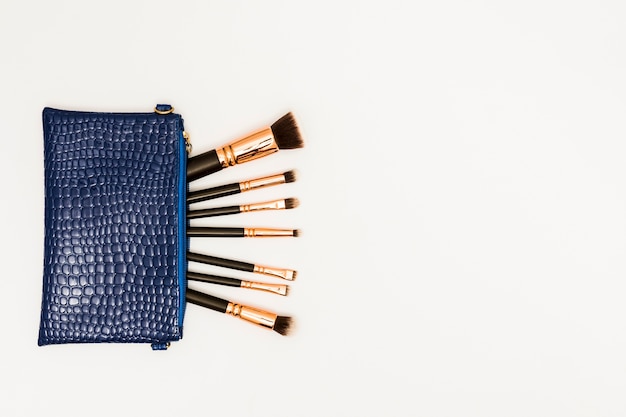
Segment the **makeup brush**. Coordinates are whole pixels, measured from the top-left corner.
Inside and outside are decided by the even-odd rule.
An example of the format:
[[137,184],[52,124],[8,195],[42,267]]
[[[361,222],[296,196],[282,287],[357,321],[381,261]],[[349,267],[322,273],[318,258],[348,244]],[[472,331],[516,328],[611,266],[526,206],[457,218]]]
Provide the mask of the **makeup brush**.
[[291,112],[286,114],[270,126],[221,147],[190,158],[187,162],[187,180],[190,182],[228,167],[247,162],[269,155],[283,149],[294,149],[303,147],[303,142],[295,118]]
[[244,237],[298,237],[301,232],[297,229],[282,229],[260,228],[223,227],[189,227],[187,230],[187,237],[235,237],[239,238]]
[[282,316],[256,308],[238,304],[207,294],[188,288],[186,289],[186,300],[191,303],[222,313],[234,316],[265,328],[271,329],[282,335],[287,335],[291,327],[292,321],[291,317]]
[[243,205],[210,208],[195,210],[189,210],[187,213],[187,219],[194,219],[211,217],[256,211],[273,210],[279,210],[292,209],[298,207],[299,203],[299,200],[295,198],[286,198],[288,199],[283,199],[251,204]]
[[270,276],[283,279],[290,281],[294,281],[297,275],[297,271],[288,269],[257,265],[252,263],[236,260],[195,253],[191,252],[187,252],[187,261],[201,263],[226,268]]
[[187,280],[202,282],[213,284],[251,289],[256,290],[269,292],[283,296],[287,296],[289,292],[289,286],[282,284],[275,284],[258,282],[248,281],[227,277],[200,273],[188,271],[187,274]]
[[236,183],[232,183],[223,185],[200,190],[192,191],[187,194],[187,203],[190,204],[249,191],[265,187],[295,182],[297,178],[296,170],[291,170],[280,174],[252,179]]

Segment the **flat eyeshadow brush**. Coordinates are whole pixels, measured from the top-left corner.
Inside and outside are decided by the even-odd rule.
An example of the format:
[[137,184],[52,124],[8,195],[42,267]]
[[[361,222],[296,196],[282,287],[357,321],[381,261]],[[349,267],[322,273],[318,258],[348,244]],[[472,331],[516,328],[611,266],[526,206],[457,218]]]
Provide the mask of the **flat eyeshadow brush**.
[[211,295],[187,288],[186,293],[186,300],[191,303],[222,313],[236,317],[268,329],[273,330],[282,335],[287,335],[291,327],[292,321],[291,317],[282,316],[259,309],[234,303]]
[[295,281],[298,272],[290,269],[279,268],[259,265],[247,262],[208,255],[190,252],[187,252],[187,261],[200,263],[220,267],[248,272],[260,274],[283,279],[290,281]]
[[289,291],[289,286],[282,284],[275,284],[259,282],[247,281],[234,278],[187,271],[187,280],[221,285],[244,288],[268,292],[284,296],[287,296]]
[[187,181],[190,182],[228,167],[247,162],[269,155],[283,149],[294,149],[303,147],[303,141],[293,114],[291,112],[286,114],[270,126],[221,147],[190,158],[187,162]]
[[187,203],[190,204],[218,198],[262,188],[287,183],[291,183],[296,181],[296,170],[291,170],[280,174],[252,179],[236,183],[232,183],[204,189],[189,192],[187,195]]
[[225,227],[187,227],[187,237],[232,237],[236,238],[265,237],[298,237],[301,232],[297,229],[282,229],[260,228]]
[[187,219],[194,219],[212,217],[257,211],[274,210],[281,210],[292,209],[298,207],[300,201],[295,198],[286,198],[288,199],[283,199],[251,204],[221,207],[193,210],[189,210],[187,213]]

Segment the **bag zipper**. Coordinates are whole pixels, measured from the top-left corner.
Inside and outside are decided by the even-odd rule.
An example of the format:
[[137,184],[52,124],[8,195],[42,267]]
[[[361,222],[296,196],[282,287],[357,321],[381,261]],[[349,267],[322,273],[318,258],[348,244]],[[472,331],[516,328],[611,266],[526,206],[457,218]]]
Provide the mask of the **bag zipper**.
[[[178,223],[183,230],[178,234],[178,245],[179,249],[178,260],[179,307],[178,310],[178,316],[179,338],[182,338],[183,324],[186,307],[186,274],[188,263],[186,256],[189,240],[186,233],[188,223],[186,214],[187,210],[186,196],[188,191],[188,186],[186,178],[187,168],[187,159],[192,150],[192,146],[189,135],[185,130],[182,117],[178,115],[179,125],[179,180],[178,189],[179,193],[178,210]],[[154,109],[155,113],[162,115],[170,114],[175,110],[171,105],[158,104]],[[155,343],[151,345],[153,350],[165,350],[169,347],[169,343]]]
[[185,305],[187,304],[185,296],[187,285],[186,277],[187,273],[187,248],[188,244],[187,233],[187,162],[188,136],[182,128],[182,118],[181,120],[180,147],[180,162],[178,200],[178,222],[182,227],[178,234],[178,245],[180,253],[178,259],[178,283],[180,295],[178,314],[178,328],[179,326],[182,338],[183,320],[185,316]]
[[186,304],[186,280],[187,262],[186,255],[189,242],[186,233],[188,224],[186,215],[187,211],[186,195],[188,190],[188,185],[186,179],[186,164],[188,155],[191,151],[191,144],[189,140],[189,136],[183,129],[181,117],[180,150],[180,168],[179,177],[180,181],[179,188],[179,198],[178,211],[179,219],[178,223],[183,229],[179,236],[179,246],[180,250],[179,257],[179,286],[180,290],[179,311],[179,326],[182,338],[182,330]]

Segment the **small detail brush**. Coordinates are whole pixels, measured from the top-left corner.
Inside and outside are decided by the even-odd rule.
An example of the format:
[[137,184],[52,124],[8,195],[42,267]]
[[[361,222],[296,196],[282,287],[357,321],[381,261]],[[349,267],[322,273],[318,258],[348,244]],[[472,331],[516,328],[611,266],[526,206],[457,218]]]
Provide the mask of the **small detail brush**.
[[299,200],[295,198],[286,198],[288,199],[283,199],[264,202],[244,205],[208,208],[207,209],[191,210],[187,211],[187,219],[193,219],[204,218],[256,211],[271,210],[279,210],[292,209],[298,207],[299,203]]
[[189,227],[187,230],[187,237],[235,237],[239,238],[246,237],[298,237],[301,232],[297,229],[282,229],[260,228],[223,227]]
[[257,265],[252,263],[201,254],[191,252],[187,252],[187,261],[194,262],[242,271],[255,273],[283,279],[290,281],[294,281],[297,275],[297,271],[288,269]]
[[244,181],[237,183],[233,183],[200,190],[192,191],[187,194],[187,203],[190,204],[249,191],[266,187],[288,183],[296,182],[297,176],[295,169],[283,173]]
[[191,303],[222,313],[236,317],[268,329],[273,330],[282,335],[288,335],[292,324],[292,317],[282,316],[256,308],[238,304],[207,294],[188,288],[186,289],[186,300]]
[[200,273],[188,271],[187,274],[187,279],[191,281],[195,281],[228,286],[244,288],[269,292],[283,296],[287,296],[289,292],[289,286],[282,284],[274,284],[241,280],[239,279],[214,275]]
[[190,182],[228,167],[247,162],[269,155],[283,149],[294,149],[303,147],[303,141],[293,114],[291,112],[286,114],[270,126],[221,147],[190,158],[187,162],[187,181]]

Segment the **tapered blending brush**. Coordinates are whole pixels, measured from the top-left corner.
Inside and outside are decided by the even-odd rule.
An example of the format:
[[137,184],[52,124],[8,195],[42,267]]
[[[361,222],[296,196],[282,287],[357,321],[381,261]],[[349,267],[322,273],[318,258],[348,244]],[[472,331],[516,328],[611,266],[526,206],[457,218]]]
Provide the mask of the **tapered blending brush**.
[[282,316],[256,308],[238,304],[207,294],[188,288],[186,289],[186,300],[191,303],[222,313],[236,317],[268,329],[273,330],[282,335],[287,335],[290,330],[292,322],[292,317]]
[[287,296],[289,292],[289,286],[282,284],[275,284],[242,280],[234,278],[200,273],[188,271],[187,274],[187,279],[191,281],[195,281],[213,284],[237,287],[250,289],[268,292],[284,296]]
[[252,179],[236,183],[232,183],[209,188],[200,190],[192,191],[187,194],[187,203],[191,204],[203,201],[214,199],[221,197],[245,192],[266,187],[288,183],[296,182],[297,175],[295,170],[291,170],[281,174],[277,174],[259,178]]
[[189,210],[187,213],[187,219],[194,219],[212,217],[226,215],[256,211],[292,209],[298,207],[300,201],[292,197],[291,198],[283,199],[251,204],[243,205],[210,208],[195,210]]
[[221,147],[190,158],[187,162],[187,180],[190,182],[228,167],[258,159],[284,149],[294,149],[303,147],[303,141],[293,114],[291,112],[286,114],[270,126]]
[[282,229],[260,228],[225,227],[189,227],[187,230],[187,237],[234,237],[238,238],[263,237],[298,237],[301,232],[297,229]]
[[294,281],[297,275],[297,271],[281,268],[259,265],[243,261],[224,258],[209,255],[187,252],[187,261],[231,269],[260,274],[283,279],[290,281]]

